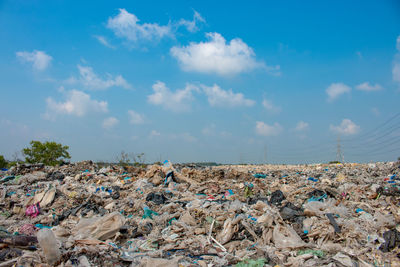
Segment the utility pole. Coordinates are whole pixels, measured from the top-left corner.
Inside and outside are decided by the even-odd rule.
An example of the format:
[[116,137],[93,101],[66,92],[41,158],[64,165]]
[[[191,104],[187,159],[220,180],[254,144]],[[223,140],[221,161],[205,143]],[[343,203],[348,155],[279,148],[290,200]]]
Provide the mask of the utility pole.
[[336,158],[337,156],[337,161],[342,162],[340,163],[344,163],[344,157],[342,153],[340,141],[340,135],[338,135],[337,142],[337,153]]

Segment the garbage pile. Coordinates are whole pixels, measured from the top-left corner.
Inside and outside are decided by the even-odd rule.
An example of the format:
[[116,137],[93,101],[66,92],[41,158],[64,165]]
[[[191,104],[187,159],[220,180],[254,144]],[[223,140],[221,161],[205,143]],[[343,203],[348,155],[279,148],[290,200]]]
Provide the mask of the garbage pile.
[[230,165],[207,167],[187,167],[180,165],[176,169],[168,160],[162,165],[150,165],[145,168],[116,166],[100,167],[89,161],[56,167],[22,164],[0,172],[0,266],[218,266],[390,266],[400,266],[400,208],[400,163],[294,165]]

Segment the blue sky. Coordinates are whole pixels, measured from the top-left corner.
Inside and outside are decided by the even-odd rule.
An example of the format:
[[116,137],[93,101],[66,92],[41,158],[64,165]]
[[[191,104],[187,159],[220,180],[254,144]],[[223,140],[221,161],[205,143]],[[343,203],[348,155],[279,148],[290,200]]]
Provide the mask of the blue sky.
[[0,107],[0,153],[10,158],[33,140],[53,140],[70,146],[72,161],[88,159],[114,161],[122,150],[131,153],[145,152],[147,162],[169,159],[175,162],[212,161],[224,163],[299,163],[324,162],[336,159],[338,137],[346,161],[362,162],[395,160],[400,154],[399,126],[400,68],[400,5],[395,1],[259,1],[246,3],[238,1],[84,1],[0,1],[0,84],[2,100]]

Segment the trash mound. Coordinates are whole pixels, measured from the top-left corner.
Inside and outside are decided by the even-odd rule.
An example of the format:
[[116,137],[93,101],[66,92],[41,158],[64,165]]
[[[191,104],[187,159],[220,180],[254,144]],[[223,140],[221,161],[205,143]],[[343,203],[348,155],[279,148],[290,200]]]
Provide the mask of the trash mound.
[[400,266],[400,179],[400,167],[399,163],[290,165],[228,165],[205,167],[180,165],[175,168],[168,160],[162,165],[152,165],[145,168],[116,166],[100,167],[89,161],[55,167],[51,167],[40,164],[22,164],[0,172],[0,266],[226,266]]

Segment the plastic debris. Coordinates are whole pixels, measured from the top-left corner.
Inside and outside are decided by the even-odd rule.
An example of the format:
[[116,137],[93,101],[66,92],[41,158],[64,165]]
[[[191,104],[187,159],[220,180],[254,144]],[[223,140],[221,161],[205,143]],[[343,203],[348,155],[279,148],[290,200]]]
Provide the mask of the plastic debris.
[[259,173],[257,173],[253,175],[253,177],[258,178],[266,178],[267,175],[265,174]]
[[390,230],[383,233],[383,238],[385,239],[385,243],[379,248],[384,252],[388,252],[395,248],[400,246],[400,232],[399,232],[395,229],[391,230]]
[[40,205],[41,204],[38,203],[34,204],[30,206],[28,206],[25,213],[26,215],[31,217],[34,218],[39,215],[40,211]]
[[273,205],[277,205],[281,204],[282,201],[285,200],[285,197],[282,191],[281,190],[277,190],[272,193],[270,198],[269,203]]
[[146,206],[143,208],[144,212],[143,216],[142,218],[144,219],[148,218],[153,219],[152,215],[157,215],[155,216],[160,215],[157,212],[153,211]]
[[325,255],[324,251],[320,250],[317,250],[307,249],[305,250],[301,250],[297,251],[297,255],[311,254],[320,258],[323,258]]
[[334,214],[328,213],[326,215],[328,218],[330,222],[334,228],[335,233],[340,233],[341,231],[341,229],[337,223],[333,215]]
[[[86,161],[53,167],[36,164],[18,165],[0,173],[0,263],[9,266],[41,266],[55,264],[61,266],[283,266],[381,266],[400,266],[399,228],[400,216],[398,205],[400,198],[399,183],[400,163],[287,165],[238,165],[202,166],[194,164],[172,164],[169,160],[162,164],[134,166],[101,165]],[[47,257],[48,251],[42,241],[51,239],[57,252],[51,253],[55,258]],[[53,234],[54,238],[38,238],[43,231]]]
[[239,267],[263,267],[264,265],[267,261],[265,259],[261,258],[260,259],[254,260],[250,259],[246,259],[241,262],[238,263],[234,266]]
[[59,261],[61,257],[61,252],[60,252],[58,243],[53,233],[50,229],[42,229],[37,233],[37,237],[40,247],[42,248],[47,261],[50,265],[53,265]]

